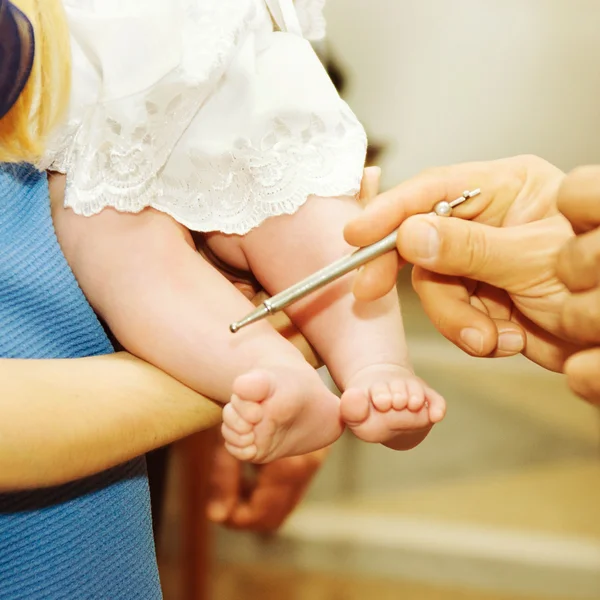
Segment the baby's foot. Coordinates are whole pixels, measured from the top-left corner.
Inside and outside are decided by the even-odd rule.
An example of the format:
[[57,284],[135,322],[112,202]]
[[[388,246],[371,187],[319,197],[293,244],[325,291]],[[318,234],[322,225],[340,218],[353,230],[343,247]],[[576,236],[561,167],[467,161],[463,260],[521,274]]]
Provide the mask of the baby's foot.
[[442,420],[445,414],[446,406],[443,397],[427,386],[407,368],[395,365],[376,365],[363,369],[352,378],[341,398],[341,414],[343,420],[356,436],[364,441],[381,443],[396,450],[407,450],[419,444],[427,435],[434,424]]
[[329,391],[316,372],[308,364],[306,368],[280,366],[264,370],[255,370],[241,376],[234,381],[231,402],[224,407],[222,432],[229,452],[238,459],[258,463],[269,462],[278,458],[305,454],[329,445],[339,438],[345,428],[340,417],[339,399]]

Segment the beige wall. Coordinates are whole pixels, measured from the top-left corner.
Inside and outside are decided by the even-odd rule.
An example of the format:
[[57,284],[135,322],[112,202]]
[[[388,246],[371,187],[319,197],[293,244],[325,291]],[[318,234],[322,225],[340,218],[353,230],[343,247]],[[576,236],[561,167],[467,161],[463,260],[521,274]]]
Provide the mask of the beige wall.
[[541,154],[566,170],[579,163],[600,161],[600,2],[596,0],[328,0],[327,11],[330,47],[342,63],[350,79],[347,98],[373,137],[393,144],[382,163],[386,186],[429,166],[467,160],[492,158],[527,152]]

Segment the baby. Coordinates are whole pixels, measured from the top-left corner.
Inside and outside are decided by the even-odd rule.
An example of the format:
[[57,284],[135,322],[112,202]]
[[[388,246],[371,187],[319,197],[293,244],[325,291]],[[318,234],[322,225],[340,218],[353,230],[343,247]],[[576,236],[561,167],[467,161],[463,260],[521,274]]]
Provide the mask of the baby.
[[65,0],[73,41],[73,95],[69,122],[58,132],[44,167],[68,174],[64,202],[71,210],[54,210],[59,239],[87,297],[124,346],[204,394],[224,403],[222,432],[228,449],[238,459],[259,462],[310,452],[335,442],[346,425],[361,439],[404,450],[418,444],[445,414],[444,399],[415,376],[409,364],[398,299],[395,292],[374,303],[355,301],[348,275],[287,309],[289,317],[322,357],[342,394],[340,399],[329,390],[299,352],[265,321],[231,334],[228,326],[254,308],[241,293],[197,252],[192,235],[200,235],[209,252],[235,269],[251,272],[271,296],[352,250],[343,240],[343,225],[361,210],[357,202],[366,148],[365,132],[338,94],[307,40],[322,37],[322,0],[252,0],[102,0]]

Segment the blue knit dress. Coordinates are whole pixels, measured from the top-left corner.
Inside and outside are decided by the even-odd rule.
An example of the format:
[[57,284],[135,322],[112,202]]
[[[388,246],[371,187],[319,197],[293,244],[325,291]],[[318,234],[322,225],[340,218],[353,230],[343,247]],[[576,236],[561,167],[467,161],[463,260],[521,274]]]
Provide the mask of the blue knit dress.
[[[152,531],[148,485],[144,458],[140,458],[96,476],[55,488],[23,493],[0,494],[0,600],[70,599],[153,600],[161,597]],[[29,167],[0,166],[0,358],[72,358],[105,354],[113,351],[104,331],[82,293],[59,247],[52,224],[46,177]]]

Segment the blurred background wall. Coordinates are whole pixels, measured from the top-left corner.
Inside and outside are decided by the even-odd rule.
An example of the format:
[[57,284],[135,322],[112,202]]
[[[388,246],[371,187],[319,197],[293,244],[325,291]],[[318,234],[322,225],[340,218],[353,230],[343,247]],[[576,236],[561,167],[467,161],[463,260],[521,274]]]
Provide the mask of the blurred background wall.
[[391,147],[382,163],[386,184],[390,185],[431,165],[501,157],[521,153],[538,153],[564,169],[600,159],[600,4],[595,0],[327,0],[329,45],[350,79],[346,97],[374,138],[389,142]]

